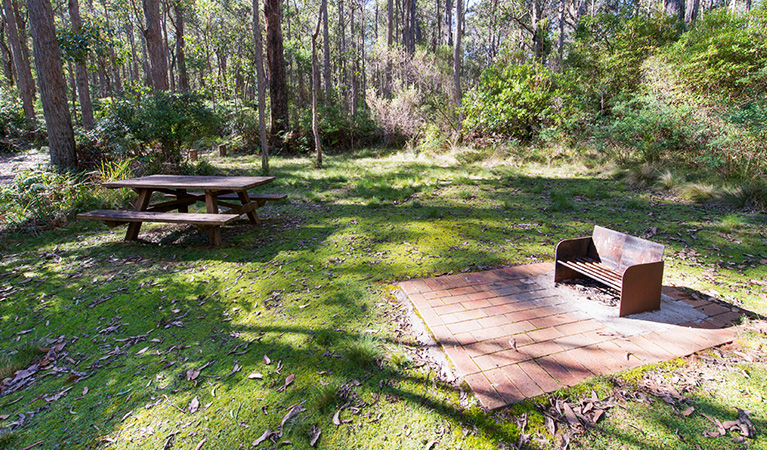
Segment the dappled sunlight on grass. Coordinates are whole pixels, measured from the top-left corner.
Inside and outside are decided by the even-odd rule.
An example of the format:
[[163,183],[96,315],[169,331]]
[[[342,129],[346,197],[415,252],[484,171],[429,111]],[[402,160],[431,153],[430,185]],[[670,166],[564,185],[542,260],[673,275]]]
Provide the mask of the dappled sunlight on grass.
[[[552,259],[555,244],[561,239],[589,234],[595,223],[666,244],[666,284],[718,292],[717,296],[764,315],[761,286],[748,281],[767,279],[764,217],[737,219],[724,210],[687,205],[659,192],[630,188],[624,183],[567,168],[525,170],[503,165],[485,167],[422,154],[398,153],[358,159],[330,155],[325,171],[315,170],[309,158],[272,159],[273,173],[279,178],[264,191],[289,194],[289,200],[258,209],[263,225],[253,227],[242,220],[222,229],[223,246],[211,249],[205,235],[190,227],[167,225],[146,226],[137,242],[122,243],[123,229],[78,222],[35,236],[7,234],[0,263],[0,350],[14,351],[28,331],[41,338],[64,339],[68,359],[57,362],[62,371],[40,376],[24,389],[0,398],[0,411],[12,416],[34,412],[33,418],[13,434],[20,449],[43,438],[46,449],[58,442],[64,448],[162,448],[170,439],[176,448],[194,448],[205,438],[205,448],[248,448],[266,429],[283,431],[280,440],[291,440],[297,448],[306,448],[311,426],[322,428],[322,448],[424,448],[429,441],[439,441],[439,448],[495,448],[518,441],[520,429],[510,416],[528,413],[541,435],[546,433],[534,404],[525,403],[499,413],[485,413],[457,386],[437,381],[431,369],[417,360],[414,340],[401,325],[401,306],[388,295],[396,280]],[[260,171],[257,156],[238,156],[214,161],[223,173],[252,176]],[[614,429],[603,434],[630,446],[640,442],[630,429]],[[650,429],[671,416],[666,412],[640,419]],[[286,413],[299,403],[305,410],[279,427]],[[66,394],[49,403],[43,398],[66,390]],[[333,424],[333,415],[340,410],[340,425]],[[753,372],[761,384],[767,375]],[[666,434],[651,442],[666,443]],[[569,207],[557,206],[557,197]]]

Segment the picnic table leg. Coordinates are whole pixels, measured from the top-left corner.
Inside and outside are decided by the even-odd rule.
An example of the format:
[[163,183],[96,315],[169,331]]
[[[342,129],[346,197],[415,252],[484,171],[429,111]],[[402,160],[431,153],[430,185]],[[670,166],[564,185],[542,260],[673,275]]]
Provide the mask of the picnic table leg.
[[[152,190],[144,188],[142,189],[137,189],[138,197],[134,206],[134,210],[139,211],[143,211],[147,209],[151,198]],[[128,241],[137,240],[142,223],[143,222],[133,222],[128,225],[125,240]]]
[[[248,195],[247,191],[241,191],[237,193],[240,201],[244,205],[250,204],[251,200]],[[260,224],[260,221],[254,209],[246,214],[250,223],[253,224]],[[258,205],[261,206],[263,205]]]
[[[179,206],[178,211],[181,213],[187,213],[189,212],[188,208],[189,204],[183,204]],[[188,191],[185,189],[179,189],[178,192],[177,199],[179,199]]]
[[[218,202],[216,197],[214,193],[209,190],[205,191],[206,208],[206,212],[210,214],[218,214]],[[209,238],[210,242],[212,246],[221,246],[221,239],[220,226],[214,226],[208,228]]]

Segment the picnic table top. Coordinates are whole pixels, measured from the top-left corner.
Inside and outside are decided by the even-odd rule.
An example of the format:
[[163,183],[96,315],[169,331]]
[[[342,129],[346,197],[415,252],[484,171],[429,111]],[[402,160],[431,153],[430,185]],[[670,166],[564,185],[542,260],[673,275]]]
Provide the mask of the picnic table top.
[[246,176],[197,176],[175,175],[152,175],[148,176],[104,183],[103,186],[110,188],[159,189],[165,188],[169,189],[225,190],[243,191],[272,182],[277,177],[269,176],[248,177]]

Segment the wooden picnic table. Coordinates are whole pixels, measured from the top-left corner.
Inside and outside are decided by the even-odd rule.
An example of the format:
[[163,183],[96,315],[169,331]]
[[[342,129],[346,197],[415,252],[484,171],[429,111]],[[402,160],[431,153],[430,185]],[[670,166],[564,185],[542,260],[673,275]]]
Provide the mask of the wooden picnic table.
[[[246,214],[250,223],[256,224],[260,222],[255,210],[268,201],[282,200],[287,196],[283,194],[249,195],[248,190],[270,183],[275,180],[275,177],[205,176],[153,175],[149,176],[102,183],[105,188],[132,188],[138,195],[133,211],[96,210],[78,215],[79,219],[103,220],[109,227],[128,223],[125,240],[129,241],[137,239],[142,222],[189,223],[208,229],[211,244],[217,246],[221,243],[220,227]],[[206,213],[189,213],[189,206],[197,202],[204,202],[206,206]],[[159,203],[151,204],[152,193],[162,192],[171,199]],[[220,212],[221,205],[228,208]],[[178,210],[177,214],[167,211]]]

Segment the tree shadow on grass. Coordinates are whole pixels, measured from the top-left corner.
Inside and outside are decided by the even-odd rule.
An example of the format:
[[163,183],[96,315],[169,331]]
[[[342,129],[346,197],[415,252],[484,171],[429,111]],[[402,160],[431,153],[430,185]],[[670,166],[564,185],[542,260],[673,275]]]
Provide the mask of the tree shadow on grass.
[[[368,290],[370,281],[389,281],[481,266],[524,262],[528,258],[549,259],[558,240],[590,233],[593,223],[665,242],[675,254],[691,246],[759,254],[764,250],[756,240],[745,244],[716,238],[715,222],[705,217],[719,213],[615,188],[610,180],[566,180],[518,176],[412,186],[408,198],[391,189],[393,180],[419,176],[424,167],[412,166],[390,175],[369,175],[360,181],[305,181],[285,170],[280,174],[297,193],[338,187],[331,202],[275,204],[264,210],[265,226],[255,227],[239,222],[223,229],[224,247],[208,248],[206,238],[192,229],[158,231],[156,243],[103,242],[97,238],[104,233],[91,228],[80,236],[61,234],[42,237],[50,248],[53,241],[95,240],[59,253],[67,265],[24,263],[37,281],[10,280],[20,291],[2,302],[0,328],[5,350],[23,330],[32,329],[40,336],[65,336],[73,363],[61,363],[72,370],[87,373],[67,395],[49,404],[35,397],[68,389],[65,375],[46,377],[23,394],[24,401],[8,404],[20,397],[12,394],[3,408],[15,414],[41,408],[21,441],[31,445],[45,426],[44,437],[70,447],[98,447],[98,440],[117,435],[123,445],[162,447],[173,431],[176,444],[193,447],[204,437],[224,448],[254,441],[268,427],[276,427],[292,404],[311,399],[322,382],[344,385],[355,379],[361,384],[350,389],[364,402],[360,414],[379,408],[372,418],[351,414],[354,421],[333,432],[329,415],[310,410],[288,423],[293,441],[303,442],[305,428],[314,423],[326,427],[322,438],[348,444],[355,441],[351,430],[369,439],[402,426],[411,408],[417,418],[432,417],[423,411],[434,409],[442,419],[479,432],[488,440],[509,442],[515,438],[514,429],[499,427],[475,410],[457,406],[460,393],[449,386],[434,385],[418,370],[393,366],[359,367],[345,357],[351,347],[364,338],[366,328],[387,329],[368,318],[381,289]],[[182,411],[197,396],[202,409],[194,414]],[[209,364],[195,380],[187,380],[187,371]],[[296,374],[293,383],[281,392],[277,391],[290,373]],[[326,345],[317,344],[316,336],[334,336]],[[252,371],[261,371],[263,379],[246,379]],[[18,263],[2,264],[10,270],[20,270]],[[403,346],[390,338],[380,345]],[[463,189],[468,193],[455,196],[449,189]],[[118,324],[117,333],[100,332]],[[366,203],[370,195],[379,199],[376,204]],[[269,355],[273,364],[266,365],[262,355]],[[362,422],[373,431],[355,428]],[[240,426],[245,417],[253,427]],[[79,396],[87,385],[91,392]]]

